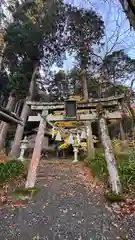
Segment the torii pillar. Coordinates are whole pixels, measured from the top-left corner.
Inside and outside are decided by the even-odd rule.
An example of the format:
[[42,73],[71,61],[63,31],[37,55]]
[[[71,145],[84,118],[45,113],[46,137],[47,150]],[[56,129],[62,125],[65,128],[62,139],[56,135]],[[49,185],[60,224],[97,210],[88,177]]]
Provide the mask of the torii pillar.
[[88,121],[87,124],[87,145],[88,153],[88,157],[91,159],[95,157],[95,152],[93,140],[92,130],[91,121]]
[[25,188],[33,188],[35,185],[36,180],[37,170],[38,167],[41,154],[44,137],[44,134],[46,126],[46,120],[43,118],[47,115],[48,111],[44,110],[42,113],[39,126],[38,131],[36,138],[35,145],[32,157],[29,168],[28,173],[27,180],[25,186]]

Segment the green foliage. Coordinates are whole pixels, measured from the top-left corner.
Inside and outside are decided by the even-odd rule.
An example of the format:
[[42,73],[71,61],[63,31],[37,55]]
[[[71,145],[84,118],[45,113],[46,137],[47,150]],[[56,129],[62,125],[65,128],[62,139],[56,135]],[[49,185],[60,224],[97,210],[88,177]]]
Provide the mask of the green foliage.
[[[74,54],[79,68],[67,76],[61,72],[52,77],[52,82],[49,75],[48,80],[40,81],[41,85],[46,87],[47,83],[51,95],[55,96],[55,99],[66,99],[71,92],[79,94],[82,92],[82,72],[85,71],[85,76],[87,77],[88,87],[90,90],[91,96],[99,96],[99,81],[90,74],[88,72],[89,69],[99,69],[99,62],[94,55],[94,51],[98,44],[98,50],[102,44],[103,46],[102,40],[104,36],[104,23],[101,16],[100,16],[93,10],[74,7],[69,4],[64,4],[64,1],[60,0],[52,1],[54,0],[19,1],[8,0],[9,10],[13,17],[12,21],[5,30],[5,37],[6,47],[4,53],[4,64],[3,69],[8,69],[8,78],[9,84],[5,87],[10,91],[14,89],[19,97],[26,97],[35,64],[42,64],[42,69],[47,71],[47,77],[48,75],[48,69],[55,63],[62,66],[66,53]],[[120,78],[122,73],[126,77],[133,72],[134,66],[134,61],[132,60],[121,50],[111,54],[104,59],[102,69],[109,69],[109,74],[112,80],[112,74],[117,75],[117,79]],[[116,88],[112,87],[111,91],[112,95],[116,92]],[[125,90],[117,87],[119,94]],[[37,80],[41,79],[41,75]],[[3,80],[2,83],[4,87]]]
[[124,188],[128,188],[129,187],[135,183],[135,161],[134,159],[130,159],[130,157],[131,156],[122,154],[117,157],[117,162],[118,170],[120,177],[121,182]]
[[79,72],[78,68],[75,67],[71,69],[68,73],[68,77],[70,84],[70,92],[72,89],[73,94],[77,95],[81,95],[82,91],[82,89],[80,79],[80,70]]
[[[82,69],[87,71],[89,65],[95,65],[95,62],[92,57],[91,53],[94,45],[99,44],[104,35],[104,24],[101,17],[97,13],[91,9],[88,10],[84,9],[77,8],[67,4],[63,13],[66,17],[65,32],[66,37],[65,42],[66,49],[69,53],[74,54],[78,64],[80,68],[73,68],[71,72],[66,75],[61,71],[54,75],[52,81],[49,85],[50,93],[54,95],[58,99],[62,100],[68,98],[68,94],[77,94],[82,92],[82,84],[81,80]],[[62,41],[60,40],[59,44]]]
[[112,142],[112,144],[114,151],[117,155],[118,152],[119,154],[121,150],[121,140],[117,139],[114,139]]
[[[102,39],[104,35],[104,23],[101,18],[96,12],[91,9],[82,9],[74,7],[69,6],[68,11],[68,30],[69,34],[68,45],[69,52],[73,53],[75,54],[75,58],[79,67],[78,69],[79,77],[79,78],[81,85],[82,89],[81,90],[80,86],[78,85],[82,93],[82,90],[84,91],[84,85],[87,85],[88,81],[88,71],[90,65],[92,69],[93,68],[94,68],[98,65],[97,62],[93,57],[92,53],[94,52],[94,48],[96,45],[100,45]],[[83,96],[87,95],[84,92],[83,91]],[[76,87],[75,91],[78,90]],[[89,93],[87,90],[87,94]]]
[[24,196],[27,195],[25,196],[38,193],[40,190],[39,188],[17,188],[14,192],[15,194],[24,195]]
[[41,190],[38,188],[21,188],[23,187],[15,189],[14,193],[13,191],[13,196],[12,196],[14,200],[20,200],[26,202],[30,201],[32,199],[33,195],[35,195]]
[[[124,190],[128,189],[131,185],[134,185],[135,181],[135,162],[134,158],[131,158],[130,154],[118,154],[116,157],[116,162],[120,179],[123,189]],[[96,152],[95,159],[88,160],[88,164],[91,168],[94,175],[95,176],[104,181],[107,183],[108,181],[108,172],[106,162],[104,156],[104,154],[102,149],[98,149]]]
[[129,156],[129,160],[131,161],[134,161],[135,159],[135,149],[133,149],[129,150],[129,154],[128,152]]
[[6,72],[5,71],[5,70],[1,71],[0,72],[0,94],[3,95],[7,95],[9,94],[8,90],[9,92],[8,85],[8,76]]
[[121,50],[115,51],[109,54],[105,55],[105,57],[104,57],[99,65],[99,69],[101,73],[101,77],[99,78],[103,77],[103,83],[100,83],[100,86],[103,90],[106,89],[105,91],[101,91],[100,93],[100,97],[107,97],[121,94],[125,94],[129,88],[122,83],[124,83],[130,79],[134,73],[135,65],[135,60],[131,58],[126,54],[122,48]]
[[0,183],[2,183],[6,181],[8,181],[13,178],[15,178],[25,173],[25,168],[22,162],[18,160],[11,160],[5,163],[0,163]]
[[69,48],[76,52],[77,54],[77,58],[85,67],[89,66],[87,65],[91,59],[92,45],[95,44],[99,44],[104,35],[104,23],[101,18],[102,17],[98,16],[96,12],[95,12],[91,9],[88,10],[84,9],[77,9],[79,8],[69,6],[68,10],[68,14],[69,18],[68,19],[68,29],[70,33],[69,40]]
[[13,133],[10,134],[8,133],[5,140],[5,152],[8,157],[8,153],[9,154],[11,147],[11,143],[14,138],[14,137]]
[[88,158],[88,164],[91,168],[94,175],[95,176],[102,180],[107,181],[108,177],[108,174],[106,162],[105,162],[103,149],[96,149],[95,155],[95,159],[91,159],[89,160]]
[[[118,50],[120,51],[115,51],[109,55],[107,55],[104,59],[102,67],[101,66],[102,71],[107,73],[108,76],[109,74],[109,79],[113,81],[115,84],[118,80],[122,79],[122,81],[129,79],[129,78],[134,71],[135,67],[135,60],[130,58],[124,51],[125,50]],[[121,87],[121,91],[122,91],[126,90],[124,88],[122,89]],[[120,88],[119,89],[120,91]]]
[[[34,25],[28,22],[22,24],[14,23],[10,24],[6,31],[5,40],[8,44],[7,44],[5,53],[8,58],[10,61],[16,57],[16,54],[21,57],[24,56],[25,52],[27,52],[27,57],[33,59],[33,60],[37,60],[37,57],[39,57],[39,50],[38,46],[39,46],[42,39],[42,35],[39,29]],[[36,40],[36,45],[35,43]]]
[[124,199],[123,195],[119,194],[116,194],[112,192],[107,192],[106,194],[105,192],[105,197],[110,203],[111,201],[111,203],[124,201]]
[[119,139],[115,139],[112,141],[112,145],[116,147],[120,147],[121,144],[121,140]]
[[52,80],[50,81],[49,86],[49,92],[53,99],[51,100],[57,100],[55,101],[61,100],[61,101],[68,98],[69,92],[69,80],[65,72],[61,70],[58,72],[53,74]]
[[84,151],[80,150],[78,158],[78,160],[84,162],[84,159],[86,159],[86,153]]
[[120,236],[120,240],[128,240],[128,236],[127,233],[125,233]]
[[36,0],[36,1],[17,2],[11,1],[9,3],[9,10],[13,17],[12,23],[9,24],[5,30],[5,39],[6,47],[4,53],[3,69],[8,70],[8,88],[10,92],[13,88],[18,96],[23,98],[26,97],[33,72],[36,64],[40,65],[42,59],[42,66],[46,68],[50,67],[54,62],[58,63],[62,62],[63,56],[64,51],[65,53],[65,39],[63,35],[64,30],[65,26],[65,9],[63,1],[51,1],[49,0],[45,1],[41,0],[41,1]]

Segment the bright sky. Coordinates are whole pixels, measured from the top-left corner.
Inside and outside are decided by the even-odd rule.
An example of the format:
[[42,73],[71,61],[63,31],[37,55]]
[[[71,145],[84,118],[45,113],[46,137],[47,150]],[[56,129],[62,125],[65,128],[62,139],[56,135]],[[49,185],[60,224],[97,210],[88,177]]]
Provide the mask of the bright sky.
[[[106,52],[113,50],[111,51],[122,49],[124,49],[126,53],[128,53],[130,57],[135,58],[135,33],[134,31],[130,29],[130,26],[125,14],[120,4],[119,0],[65,0],[65,2],[74,4],[74,5],[86,8],[91,8],[101,15],[104,21],[106,30],[106,35],[105,40],[106,44],[104,48],[100,54],[101,54],[103,57]],[[75,59],[72,57],[68,57],[68,58],[64,63],[64,69],[67,70],[71,68],[72,68],[72,63]],[[55,65],[54,69],[58,71],[58,69]]]

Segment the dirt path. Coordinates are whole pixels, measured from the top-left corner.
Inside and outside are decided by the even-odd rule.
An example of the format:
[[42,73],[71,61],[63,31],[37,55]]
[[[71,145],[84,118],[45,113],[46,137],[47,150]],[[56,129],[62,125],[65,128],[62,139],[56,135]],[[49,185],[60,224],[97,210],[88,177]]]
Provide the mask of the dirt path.
[[38,175],[37,186],[41,188],[41,190],[28,205],[23,208],[3,209],[0,210],[0,240],[42,240],[46,239],[53,240],[102,240],[107,239],[111,240],[120,239],[125,239],[125,234],[128,230],[130,237],[127,239],[135,239],[135,235],[130,230],[126,220],[123,224],[121,220],[118,221],[106,207],[106,203],[102,196],[102,190],[100,187],[94,188],[92,179],[87,170],[79,166],[66,163],[67,164],[47,164],[41,163]]

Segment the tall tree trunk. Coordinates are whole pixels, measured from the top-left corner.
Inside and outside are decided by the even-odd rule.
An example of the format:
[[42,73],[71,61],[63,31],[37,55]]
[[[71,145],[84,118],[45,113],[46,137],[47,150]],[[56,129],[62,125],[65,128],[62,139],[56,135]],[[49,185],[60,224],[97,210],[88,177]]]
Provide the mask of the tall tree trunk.
[[93,140],[92,130],[91,121],[87,121],[87,131],[88,129],[87,136],[87,142],[88,156],[91,160],[92,159],[95,157],[95,152]]
[[132,79],[131,84],[129,89],[126,93],[126,97],[127,105],[132,117],[134,123],[135,125],[135,113],[133,108],[132,107],[131,99],[133,92],[133,87],[135,80],[135,79]]
[[3,58],[5,47],[5,43],[0,53],[0,71],[1,71],[3,63]]
[[81,74],[82,87],[83,91],[83,99],[86,101],[88,101],[89,96],[88,95],[88,88],[87,83],[86,70],[84,69],[82,69]]
[[[9,124],[4,122],[1,122],[0,127],[0,152],[4,147],[6,138],[9,126]],[[9,97],[6,109],[10,111],[13,111],[15,103],[15,98],[13,94],[12,96],[12,92]]]
[[[44,138],[44,134],[46,122],[42,116],[41,118],[38,131],[36,138],[35,146],[34,149],[30,165],[28,173],[28,175],[25,187],[28,188],[33,188],[35,186],[36,178],[37,169],[39,162],[41,154],[43,143]],[[47,114],[46,110],[44,113],[43,111],[43,116]]]
[[[18,124],[15,135],[14,140],[11,151],[11,155],[17,158],[18,156],[19,158],[20,153],[20,149],[21,141],[23,136],[25,124],[28,116],[29,114],[30,109],[28,105],[25,103],[27,102],[25,102],[23,106],[22,112],[21,115],[20,119],[21,118],[23,122],[23,126],[19,124]],[[31,101],[32,100],[34,96],[35,86],[35,76],[37,72],[38,68],[37,64],[36,64],[34,69],[30,85],[29,89],[29,93],[26,99],[26,101]]]
[[117,169],[116,164],[116,160],[114,155],[111,141],[108,130],[105,118],[104,116],[102,104],[99,104],[97,107],[97,112],[98,116],[99,124],[101,135],[101,139],[104,150],[105,156],[105,158],[107,165],[110,181],[110,184],[113,192],[117,194],[119,194],[121,191],[121,185]]
[[[88,132],[87,133],[87,143],[88,157],[90,158],[94,158],[95,154],[94,147],[93,138],[92,131],[91,122],[89,121],[86,122]],[[88,92],[87,80],[86,71],[83,67],[81,74],[82,85],[83,91],[83,100],[88,101],[89,97]]]

